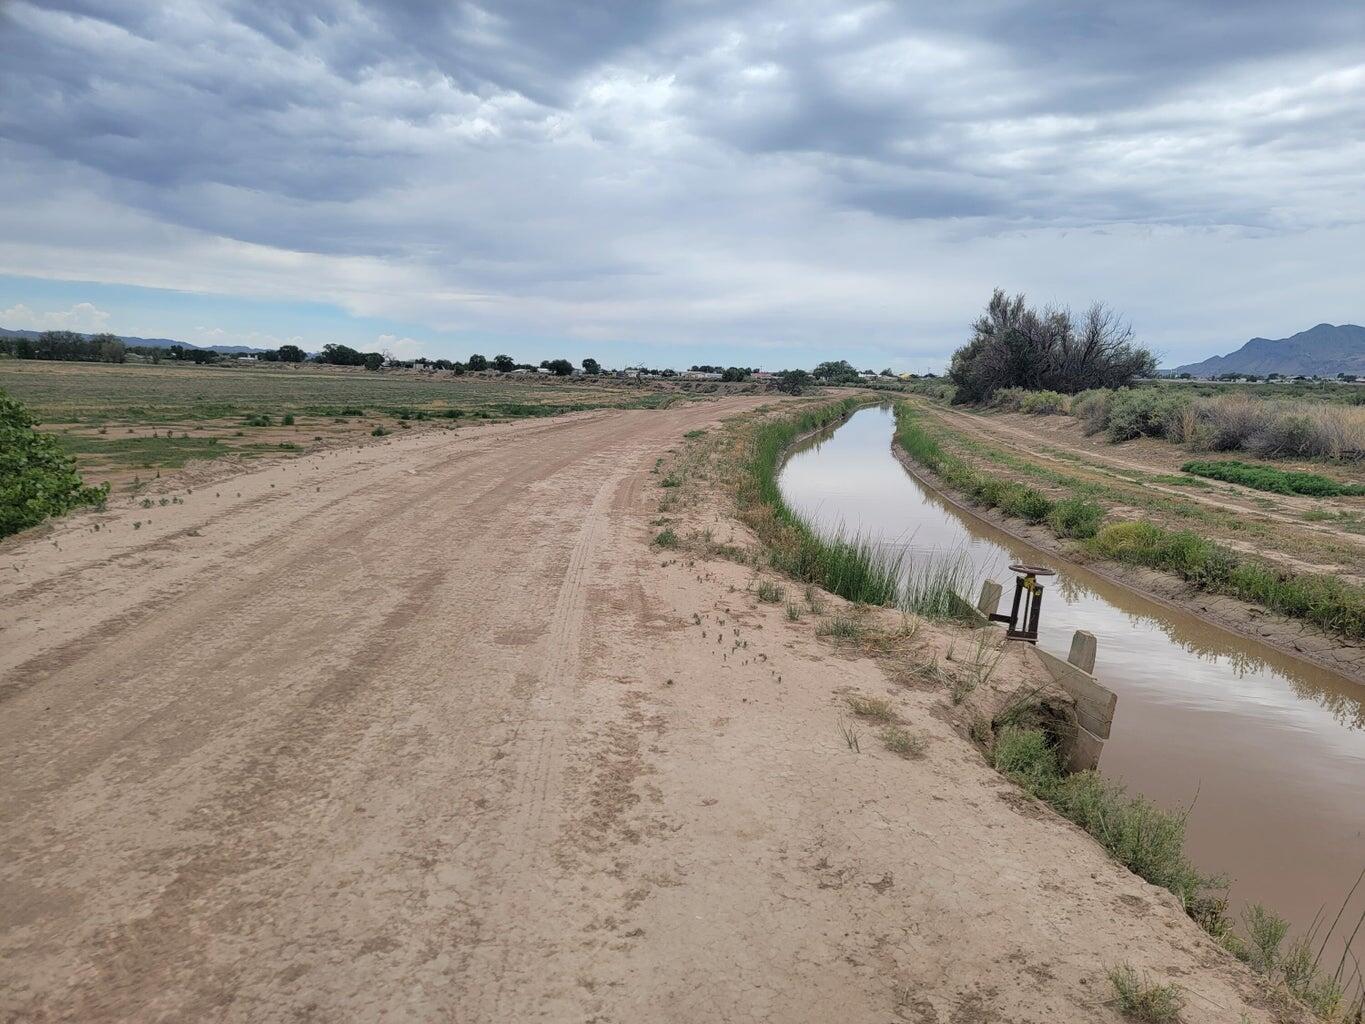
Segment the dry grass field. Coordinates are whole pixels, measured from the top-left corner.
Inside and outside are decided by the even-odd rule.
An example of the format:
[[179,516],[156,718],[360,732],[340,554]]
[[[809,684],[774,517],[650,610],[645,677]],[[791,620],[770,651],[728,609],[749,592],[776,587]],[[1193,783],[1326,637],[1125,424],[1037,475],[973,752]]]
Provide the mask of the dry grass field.
[[644,408],[661,406],[680,398],[680,391],[613,380],[506,378],[399,370],[374,373],[358,368],[300,364],[156,365],[0,360],[0,388],[23,402],[76,459],[81,475],[91,483],[109,481],[116,491],[140,488],[164,471],[180,468],[192,460],[219,459],[250,460],[291,454],[411,429],[454,428],[469,422],[505,420],[604,407]]

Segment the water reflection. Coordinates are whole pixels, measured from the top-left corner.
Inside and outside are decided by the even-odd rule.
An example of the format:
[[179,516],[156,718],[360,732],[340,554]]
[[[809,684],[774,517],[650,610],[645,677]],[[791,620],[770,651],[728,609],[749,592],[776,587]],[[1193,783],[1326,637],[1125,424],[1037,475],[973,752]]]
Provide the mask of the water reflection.
[[1190,820],[1190,852],[1206,870],[1228,872],[1235,880],[1234,890],[1277,907],[1303,928],[1322,904],[1339,901],[1365,860],[1365,689],[1349,680],[1140,597],[1079,566],[1065,564],[973,518],[918,484],[888,450],[894,421],[887,409],[857,412],[845,425],[809,441],[790,457],[780,477],[788,504],[827,531],[837,527],[908,553],[908,562],[932,552],[961,552],[975,575],[1011,585],[1010,561],[1041,561],[1059,568],[1044,601],[1040,644],[1064,655],[1075,629],[1087,629],[1099,638],[1097,672],[1120,696],[1114,731],[1102,757],[1105,770],[1170,807],[1198,801]]

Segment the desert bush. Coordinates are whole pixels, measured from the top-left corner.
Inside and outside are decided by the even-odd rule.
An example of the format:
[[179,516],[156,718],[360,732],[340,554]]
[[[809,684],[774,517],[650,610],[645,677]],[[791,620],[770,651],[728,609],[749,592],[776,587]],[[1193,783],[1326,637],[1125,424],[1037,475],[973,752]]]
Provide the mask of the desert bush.
[[954,402],[987,402],[999,389],[1015,387],[1033,391],[1049,390],[1069,394],[1096,387],[1120,387],[1156,371],[1155,355],[1133,342],[1132,330],[1101,304],[1095,304],[1080,318],[1069,310],[1050,308],[1039,310],[1027,308],[1023,294],[1010,298],[997,288],[988,304],[985,314],[973,325],[973,338],[953,355],[949,376],[956,389]]
[[49,517],[61,515],[78,507],[103,505],[108,493],[108,486],[92,487],[84,484],[75,469],[74,460],[63,452],[55,437],[34,429],[35,420],[21,403],[0,390],[0,539],[37,524]]
[[1019,411],[1027,414],[1040,415],[1066,414],[1069,410],[1069,397],[1056,391],[1045,390],[1025,392],[1020,402]]
[[1155,388],[1119,390],[1109,401],[1105,423],[1108,439],[1115,443],[1142,436],[1165,438],[1182,442],[1192,401],[1188,395]]
[[653,542],[658,546],[664,548],[675,548],[679,545],[680,541],[676,533],[670,528],[665,528],[656,535]]
[[1070,405],[1071,415],[1080,421],[1086,434],[1092,435],[1104,430],[1107,425],[1109,406],[1114,394],[1113,390],[1100,388],[1083,391],[1072,398]]

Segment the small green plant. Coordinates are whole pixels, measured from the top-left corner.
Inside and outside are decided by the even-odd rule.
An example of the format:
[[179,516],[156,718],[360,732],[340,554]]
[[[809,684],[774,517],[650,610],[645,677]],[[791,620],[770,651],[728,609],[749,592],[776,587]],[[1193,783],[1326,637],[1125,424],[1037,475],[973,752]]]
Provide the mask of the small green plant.
[[786,606],[786,616],[788,620],[793,622],[800,621],[802,617],[802,609],[800,605],[789,601]]
[[879,735],[885,747],[892,752],[904,758],[918,758],[924,754],[928,746],[928,738],[926,734],[913,732],[907,728],[897,725],[889,725]]
[[672,549],[677,547],[680,543],[680,539],[671,527],[667,527],[656,535],[653,542],[659,547]]
[[295,424],[295,417],[291,412],[283,416],[281,420],[282,425],[291,426]]
[[244,420],[244,425],[255,427],[265,427],[273,425],[273,419],[267,414],[254,414],[247,416]]
[[883,722],[893,722],[896,716],[894,708],[891,702],[885,698],[867,697],[860,695],[848,695],[845,700],[849,708],[855,715],[871,718]]
[[1184,1003],[1182,990],[1176,984],[1165,985],[1154,982],[1144,973],[1140,975],[1130,964],[1118,965],[1109,971],[1108,977],[1115,994],[1115,1000],[1121,1013],[1131,1019],[1149,1024],[1168,1024],[1177,1020]]
[[676,475],[671,473],[660,480],[660,486],[666,488],[675,488],[681,486],[681,479]]
[[379,437],[384,436],[390,433],[390,431],[381,425],[376,425],[371,432],[371,436]]
[[784,598],[784,590],[771,580],[761,580],[756,589],[757,596],[760,601],[766,603],[780,603]]

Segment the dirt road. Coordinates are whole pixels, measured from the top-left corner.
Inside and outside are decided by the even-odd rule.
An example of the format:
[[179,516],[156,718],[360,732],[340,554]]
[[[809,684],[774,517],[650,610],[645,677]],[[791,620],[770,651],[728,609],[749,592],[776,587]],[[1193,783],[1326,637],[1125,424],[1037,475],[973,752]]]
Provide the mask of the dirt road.
[[[755,403],[735,400],[661,411],[615,412],[396,438],[381,444],[311,456],[169,495],[184,503],[120,506],[0,547],[0,746],[5,784],[0,790],[0,1017],[28,1021],[1074,1021],[1117,1020],[1102,974],[1122,960],[1183,983],[1198,1021],[1262,1020],[1249,979],[1161,894],[1109,861],[1091,840],[1024,800],[934,713],[939,695],[891,687],[872,661],[839,657],[813,630],[749,599],[747,570],[727,562],[691,565],[650,549],[659,478],[649,470],[683,433]],[[925,759],[903,762],[868,738],[855,754],[837,732],[841,689],[889,694],[930,736]]]

